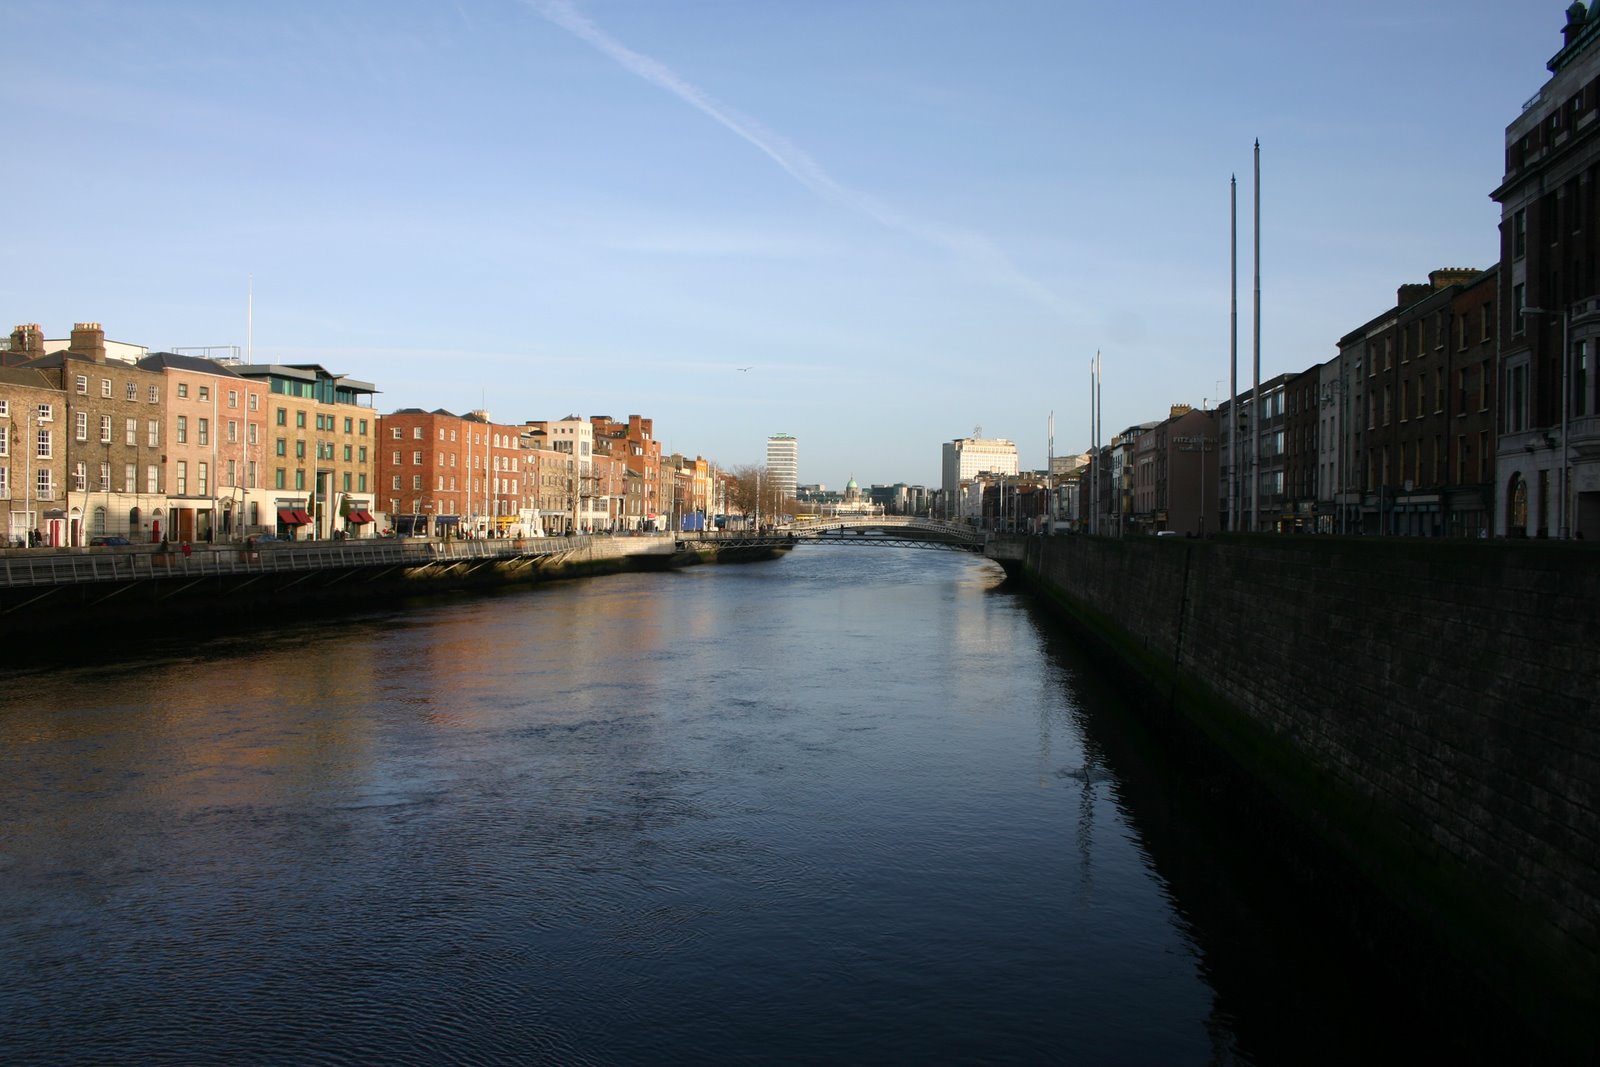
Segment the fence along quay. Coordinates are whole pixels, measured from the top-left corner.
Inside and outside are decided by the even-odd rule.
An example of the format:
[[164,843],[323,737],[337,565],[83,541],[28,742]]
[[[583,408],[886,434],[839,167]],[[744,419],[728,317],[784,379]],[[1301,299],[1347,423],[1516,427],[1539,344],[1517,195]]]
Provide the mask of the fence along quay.
[[[717,560],[716,544],[691,548],[667,535],[618,537],[592,536],[440,541],[401,539],[210,545],[193,545],[187,554],[174,545],[70,549],[16,549],[0,552],[0,634],[78,628],[131,618],[209,621],[223,611],[286,604],[308,606],[322,601],[360,605],[431,592],[607,573],[632,569],[661,569]],[[773,548],[745,550],[770,557]]]

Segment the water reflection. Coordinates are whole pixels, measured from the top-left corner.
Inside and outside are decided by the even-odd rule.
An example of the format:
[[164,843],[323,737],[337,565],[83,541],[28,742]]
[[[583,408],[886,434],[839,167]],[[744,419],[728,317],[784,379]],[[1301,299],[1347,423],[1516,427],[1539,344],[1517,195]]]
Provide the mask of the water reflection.
[[1255,1006],[1294,1012],[1283,1027],[1327,1021],[1306,999],[1260,994],[1261,970],[1293,967],[1228,910],[1250,894],[1197,843],[1190,795],[1117,725],[1120,697],[981,561],[951,553],[808,547],[775,564],[612,578],[457,600],[238,638],[144,642],[134,663],[61,667],[16,676],[0,709],[0,800],[8,814],[0,924],[14,977],[0,992],[6,1062],[100,1061],[195,1062],[227,1059],[647,1063],[715,1060],[1228,1063],[1281,1047]]

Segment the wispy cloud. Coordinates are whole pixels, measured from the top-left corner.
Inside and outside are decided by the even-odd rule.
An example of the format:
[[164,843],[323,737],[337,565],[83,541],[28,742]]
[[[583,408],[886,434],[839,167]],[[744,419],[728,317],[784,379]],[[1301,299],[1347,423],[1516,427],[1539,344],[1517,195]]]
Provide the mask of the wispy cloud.
[[595,48],[630,73],[674,95],[758,149],[803,186],[822,199],[872,219],[879,224],[945,250],[972,263],[989,278],[1020,291],[1052,310],[1066,314],[1069,309],[1056,293],[1021,270],[987,236],[957,227],[911,218],[866,193],[841,184],[804,150],[753,118],[723,104],[657,60],[629,48],[600,28],[567,0],[521,0],[531,10]]

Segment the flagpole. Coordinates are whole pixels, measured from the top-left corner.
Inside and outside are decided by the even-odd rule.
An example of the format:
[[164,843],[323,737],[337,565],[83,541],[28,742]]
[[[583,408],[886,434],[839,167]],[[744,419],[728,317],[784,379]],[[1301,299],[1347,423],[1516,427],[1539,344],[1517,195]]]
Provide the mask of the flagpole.
[[1260,146],[1257,138],[1254,148],[1255,189],[1254,194],[1254,371],[1252,415],[1252,482],[1253,480],[1251,532],[1258,532],[1260,528],[1260,427],[1262,402],[1260,393],[1261,347],[1260,203]]
[[1237,200],[1236,175],[1230,175],[1230,273],[1231,295],[1230,328],[1230,383],[1231,397],[1228,417],[1232,425],[1227,428],[1229,432],[1229,505],[1228,532],[1237,532],[1239,523],[1239,490],[1237,440],[1240,423],[1237,378],[1238,343],[1237,306]]

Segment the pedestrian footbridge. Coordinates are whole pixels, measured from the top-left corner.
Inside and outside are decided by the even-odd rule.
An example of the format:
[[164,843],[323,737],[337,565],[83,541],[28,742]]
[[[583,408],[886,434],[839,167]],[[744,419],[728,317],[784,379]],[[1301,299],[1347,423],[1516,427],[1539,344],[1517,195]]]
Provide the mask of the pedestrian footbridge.
[[726,548],[775,548],[808,544],[831,544],[858,547],[901,547],[960,550],[981,553],[986,549],[986,533],[967,524],[910,516],[889,515],[872,517],[845,517],[805,520],[779,529],[765,528],[759,530],[708,532],[703,536],[685,535],[684,544],[693,545],[696,539]]

